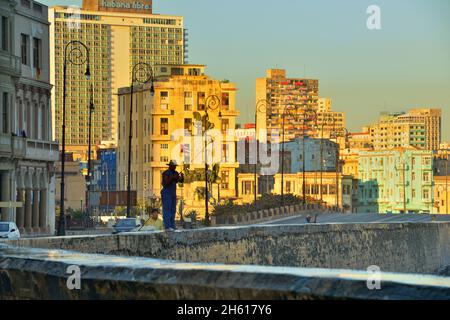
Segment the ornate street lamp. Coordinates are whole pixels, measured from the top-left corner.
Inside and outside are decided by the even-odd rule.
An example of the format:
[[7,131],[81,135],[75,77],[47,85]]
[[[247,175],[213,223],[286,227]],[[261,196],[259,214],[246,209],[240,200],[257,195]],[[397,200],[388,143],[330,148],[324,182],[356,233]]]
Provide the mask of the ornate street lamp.
[[88,140],[88,166],[87,171],[88,169],[86,180],[87,187],[86,202],[86,206],[88,214],[89,217],[90,215],[90,197],[92,172],[90,171],[92,170],[91,165],[91,144],[92,118],[92,114],[95,110],[94,106],[93,93],[93,86],[91,82],[90,91],[90,100],[89,111]]
[[259,138],[257,122],[257,117],[258,113],[266,114],[267,110],[267,105],[268,101],[265,99],[261,99],[256,103],[255,114],[255,137],[257,146],[256,147],[256,153],[254,171],[254,204],[256,205],[258,189],[257,186],[257,169],[259,162]]
[[210,221],[209,212],[209,206],[208,183],[208,160],[207,149],[208,143],[207,134],[208,130],[213,128],[215,126],[209,122],[209,110],[214,111],[219,109],[219,119],[223,118],[220,110],[220,106],[221,100],[217,95],[211,95],[206,98],[205,103],[205,115],[203,119],[204,125],[204,135],[205,139],[204,143],[205,161],[205,216],[205,225],[209,225]]
[[308,108],[302,110],[303,117],[302,118],[303,123],[302,124],[302,142],[303,146],[302,149],[303,153],[302,158],[302,186],[303,200],[304,204],[307,204],[306,193],[306,148],[305,143],[306,133],[306,129],[307,125],[311,122],[315,122],[315,126],[317,126],[317,112],[312,109]]
[[65,191],[65,150],[66,114],[66,89],[67,67],[68,62],[76,66],[80,66],[86,63],[86,67],[85,76],[88,81],[91,75],[90,72],[90,66],[89,49],[84,43],[77,40],[72,40],[66,44],[64,51],[63,80],[63,104],[62,127],[62,139],[61,172],[60,202],[60,215],[57,233],[58,236],[64,236],[66,227],[65,224]]
[[131,93],[131,98],[129,118],[129,132],[128,155],[128,168],[127,191],[127,218],[131,218],[131,161],[132,153],[133,117],[133,103],[134,83],[136,82],[142,84],[151,83],[150,93],[153,97],[154,93],[154,76],[152,67],[148,63],[140,62],[133,66],[132,70]]
[[347,140],[349,135],[349,131],[345,128],[339,128],[339,129],[334,126],[336,122],[334,118],[333,133],[333,134],[336,140],[336,144],[338,145],[336,151],[336,209],[340,208],[339,207],[339,178],[340,158],[339,160],[340,154],[340,148],[338,140],[339,137],[344,137],[345,139],[345,148],[347,145]]

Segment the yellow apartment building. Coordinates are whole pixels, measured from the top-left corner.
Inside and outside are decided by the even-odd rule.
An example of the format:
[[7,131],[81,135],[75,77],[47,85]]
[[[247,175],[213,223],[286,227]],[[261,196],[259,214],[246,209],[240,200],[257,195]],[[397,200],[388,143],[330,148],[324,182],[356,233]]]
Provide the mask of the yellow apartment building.
[[[134,86],[133,105],[133,119],[131,179],[131,189],[137,191],[138,200],[160,197],[162,171],[167,170],[167,164],[171,159],[176,160],[181,165],[189,165],[191,171],[203,172],[205,160],[204,146],[205,138],[202,119],[208,110],[209,121],[215,127],[207,133],[208,148],[207,157],[208,165],[220,164],[218,183],[213,185],[211,202],[235,197],[235,170],[240,166],[236,161],[236,139],[234,133],[238,112],[235,107],[237,89],[234,83],[212,79],[204,73],[205,65],[161,65],[153,68],[156,78],[154,85],[154,96],[150,94],[151,84],[138,85]],[[117,182],[118,190],[126,190],[127,184],[129,122],[130,100],[130,87],[119,89],[119,127],[117,157]],[[179,198],[185,201],[185,210],[196,209],[200,214],[204,214],[204,201],[198,195],[198,188],[204,186],[204,178],[199,177],[195,182],[185,183],[183,188],[178,188]]]
[[378,122],[372,124],[369,128],[373,146],[375,150],[392,149],[401,147],[405,148],[411,146],[421,149],[430,150],[438,150],[441,142],[441,109],[413,109],[408,112],[392,113],[382,112]]

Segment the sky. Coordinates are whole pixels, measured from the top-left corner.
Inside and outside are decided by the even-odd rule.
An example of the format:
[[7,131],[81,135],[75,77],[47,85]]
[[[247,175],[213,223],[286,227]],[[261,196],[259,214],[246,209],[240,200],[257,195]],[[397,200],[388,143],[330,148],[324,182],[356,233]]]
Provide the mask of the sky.
[[[264,77],[266,68],[286,68],[288,77],[302,77],[319,79],[320,97],[330,97],[333,103],[333,110],[345,112],[347,128],[354,132],[361,131],[361,127],[377,120],[381,111],[400,111],[418,107],[434,107],[443,109],[443,140],[450,141],[450,75],[450,0],[308,0],[154,0],[153,13],[184,16],[185,26],[188,30],[188,63],[207,64],[206,73],[216,79],[228,79],[238,85],[237,106],[240,112],[239,122],[253,122],[255,106],[255,78]],[[366,11],[371,4],[381,8],[381,30],[368,30],[366,23],[369,16]],[[66,0],[39,0],[48,5],[80,5],[82,1]]]

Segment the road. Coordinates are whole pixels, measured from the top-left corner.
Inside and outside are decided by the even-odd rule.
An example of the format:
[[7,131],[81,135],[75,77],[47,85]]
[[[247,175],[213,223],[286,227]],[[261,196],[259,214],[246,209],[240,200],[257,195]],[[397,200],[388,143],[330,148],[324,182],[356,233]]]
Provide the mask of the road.
[[[442,215],[396,214],[378,214],[360,213],[358,214],[320,214],[317,218],[317,223],[325,224],[332,223],[384,223],[407,222],[418,222],[441,221],[450,221],[450,215]],[[278,225],[301,224],[308,224],[304,216],[295,216],[293,217],[284,218],[271,221],[267,221],[260,224],[269,225]]]

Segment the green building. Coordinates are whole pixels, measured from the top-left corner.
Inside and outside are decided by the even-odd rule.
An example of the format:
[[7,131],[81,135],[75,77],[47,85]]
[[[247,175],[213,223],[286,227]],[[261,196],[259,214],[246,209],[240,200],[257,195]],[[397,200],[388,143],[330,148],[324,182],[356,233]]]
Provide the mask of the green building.
[[358,175],[359,179],[358,186],[358,212],[373,213],[431,213],[433,209],[433,172],[432,151],[421,150],[412,148],[401,148],[389,150],[371,151],[360,152],[360,156],[358,162]]

